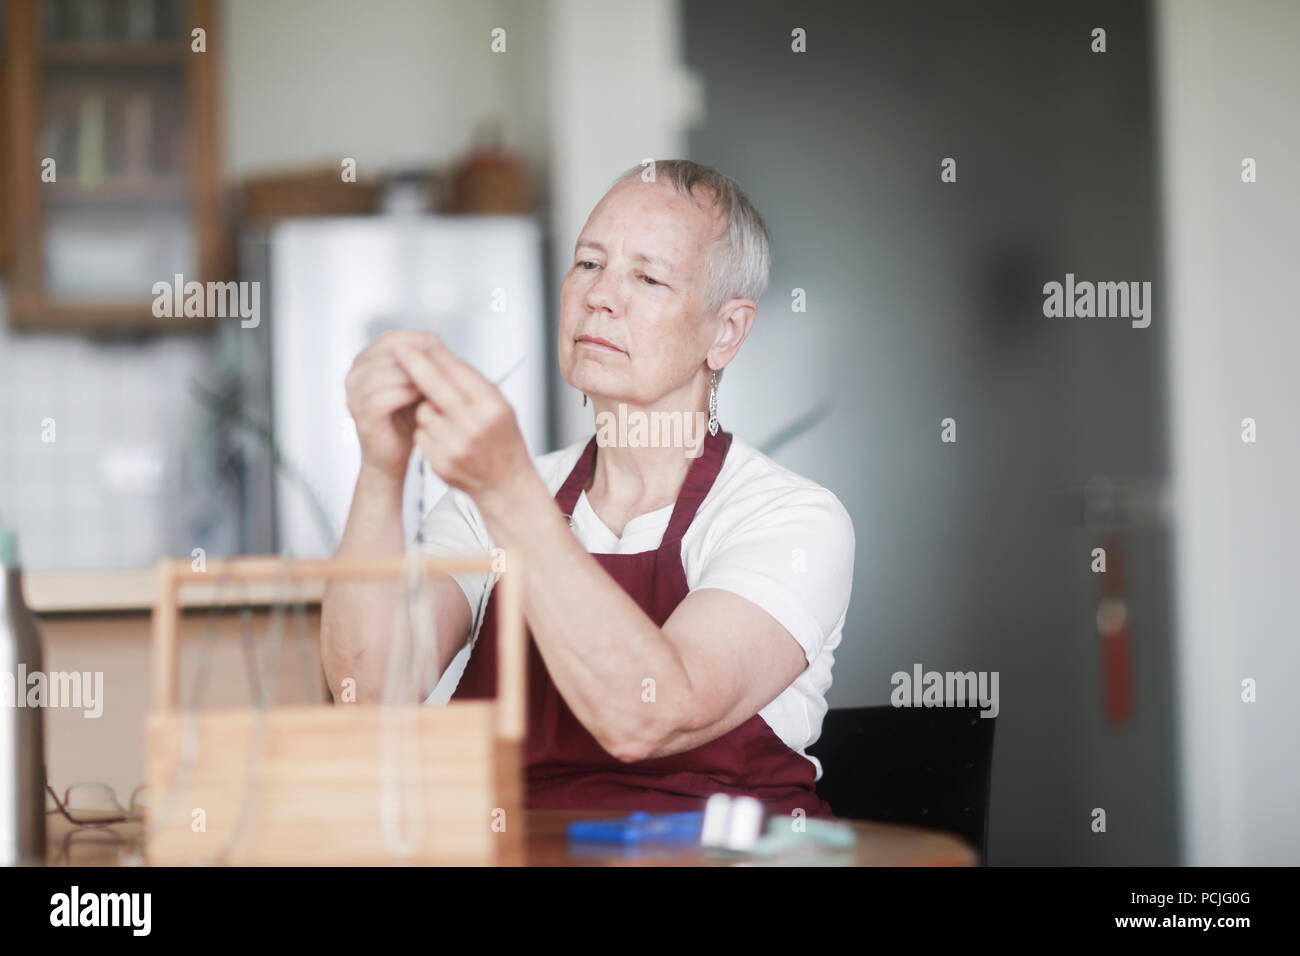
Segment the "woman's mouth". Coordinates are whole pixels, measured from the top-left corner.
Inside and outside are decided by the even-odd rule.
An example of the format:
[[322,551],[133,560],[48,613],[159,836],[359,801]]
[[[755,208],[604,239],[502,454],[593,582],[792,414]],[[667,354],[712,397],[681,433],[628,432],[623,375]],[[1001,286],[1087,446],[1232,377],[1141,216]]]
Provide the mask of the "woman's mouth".
[[582,335],[577,338],[577,343],[581,345],[586,345],[593,348],[601,349],[619,352],[623,351],[608,341],[597,336]]

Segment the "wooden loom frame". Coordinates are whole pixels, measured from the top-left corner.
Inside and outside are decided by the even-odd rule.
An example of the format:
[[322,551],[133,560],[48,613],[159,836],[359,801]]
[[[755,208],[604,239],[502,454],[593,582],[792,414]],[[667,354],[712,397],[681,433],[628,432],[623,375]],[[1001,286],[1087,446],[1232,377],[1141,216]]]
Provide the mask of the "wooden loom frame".
[[[501,588],[497,699],[448,702],[447,706],[336,704],[185,710],[178,706],[179,589],[185,584],[238,582],[271,584],[292,581],[396,577],[415,568],[423,574],[494,571],[492,555],[462,557],[398,556],[367,559],[307,560],[253,557],[210,563],[205,571],[193,571],[188,560],[164,559],[158,563],[152,625],[152,706],[146,722],[146,860],[154,866],[208,862],[250,865],[423,863],[428,864],[487,864],[517,859],[523,845],[522,752],[525,730],[526,635],[521,607],[520,568],[515,557],[496,586]],[[414,767],[402,766],[401,772],[413,776],[419,795],[417,813],[405,807],[403,819],[416,822],[418,833],[396,853],[383,816],[381,789],[386,786],[381,757],[391,743],[395,721],[417,754]],[[261,746],[255,781],[250,779],[250,747]]]

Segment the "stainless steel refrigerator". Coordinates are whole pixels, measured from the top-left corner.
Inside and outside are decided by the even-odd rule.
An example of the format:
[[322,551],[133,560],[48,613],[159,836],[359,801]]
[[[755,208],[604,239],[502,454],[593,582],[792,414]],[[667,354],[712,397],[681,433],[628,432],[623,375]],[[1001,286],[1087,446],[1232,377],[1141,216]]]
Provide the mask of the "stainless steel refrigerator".
[[[454,352],[493,381],[510,372],[500,388],[513,406],[532,455],[546,450],[546,342],[541,231],[535,220],[523,216],[386,216],[282,221],[265,234],[263,309],[268,327],[273,435],[283,457],[274,480],[275,551],[297,557],[327,556],[333,545],[325,526],[337,537],[343,530],[360,464],[360,447],[346,405],[344,379],[356,355],[384,330],[400,328],[436,331]],[[404,523],[408,543],[417,528],[417,501],[430,507],[447,488],[428,468],[421,489],[417,454],[412,455],[404,498]]]

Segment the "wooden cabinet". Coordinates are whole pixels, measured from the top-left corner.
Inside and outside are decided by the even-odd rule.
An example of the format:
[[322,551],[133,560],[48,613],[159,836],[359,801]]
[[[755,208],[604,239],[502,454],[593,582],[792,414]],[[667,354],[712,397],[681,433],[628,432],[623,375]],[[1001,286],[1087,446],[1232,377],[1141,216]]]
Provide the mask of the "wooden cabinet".
[[9,181],[8,168],[10,135],[7,102],[6,80],[8,69],[8,58],[6,0],[0,0],[0,282],[9,275],[12,259],[13,235],[8,188]]
[[[155,284],[226,279],[225,231],[219,187],[215,101],[217,37],[212,0],[6,0],[4,98],[8,139],[2,172],[10,242],[10,310],[14,326],[33,329],[137,330],[150,328],[191,329],[209,326],[212,319],[154,316]],[[202,29],[202,50],[195,49],[194,29]]]

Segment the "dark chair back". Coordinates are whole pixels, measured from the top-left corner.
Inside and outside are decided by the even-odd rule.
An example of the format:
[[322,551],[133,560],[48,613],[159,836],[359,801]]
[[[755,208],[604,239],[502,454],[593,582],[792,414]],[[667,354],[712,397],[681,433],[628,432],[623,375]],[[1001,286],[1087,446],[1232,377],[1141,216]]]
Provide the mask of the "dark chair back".
[[982,718],[978,710],[960,707],[902,707],[882,706],[829,710],[820,737],[807,751],[821,761],[824,774],[817,784],[818,793],[840,817],[916,825],[955,832],[975,847],[982,863],[987,863],[987,828],[995,718]]

